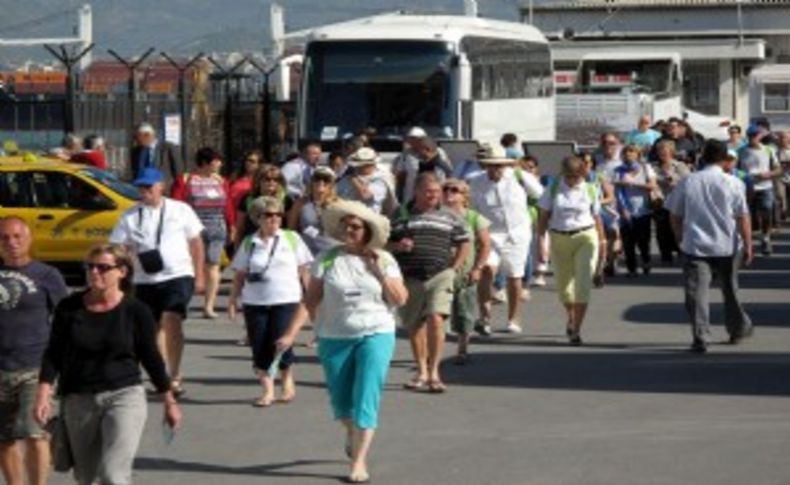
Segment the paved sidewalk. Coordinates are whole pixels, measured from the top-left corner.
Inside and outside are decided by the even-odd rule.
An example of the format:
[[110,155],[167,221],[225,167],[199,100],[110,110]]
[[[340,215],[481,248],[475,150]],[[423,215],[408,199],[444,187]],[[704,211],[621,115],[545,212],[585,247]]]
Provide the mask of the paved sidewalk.
[[[551,288],[534,290],[524,317],[525,334],[515,337],[500,333],[473,344],[473,362],[460,368],[447,361],[444,370],[449,390],[445,395],[417,394],[400,389],[412,372],[407,341],[400,339],[383,404],[381,427],[375,440],[370,465],[375,484],[745,484],[789,484],[790,476],[790,236],[784,233],[776,244],[774,257],[759,260],[741,275],[742,297],[757,326],[755,337],[740,346],[714,345],[707,356],[695,356],[685,351],[691,339],[682,304],[680,270],[658,268],[652,275],[635,279],[616,278],[604,289],[595,291],[584,334],[586,346],[577,349],[565,346],[563,314]],[[260,410],[249,405],[258,392],[247,350],[234,344],[242,334],[242,324],[194,319],[187,326],[185,427],[170,446],[163,444],[159,405],[150,405],[147,427],[135,467],[135,481],[140,484],[336,484],[346,473],[340,428],[331,420],[321,372],[313,350],[299,347],[298,392],[295,402]],[[726,341],[719,302],[713,311],[717,339]],[[70,483],[65,475],[57,475],[51,483]]]

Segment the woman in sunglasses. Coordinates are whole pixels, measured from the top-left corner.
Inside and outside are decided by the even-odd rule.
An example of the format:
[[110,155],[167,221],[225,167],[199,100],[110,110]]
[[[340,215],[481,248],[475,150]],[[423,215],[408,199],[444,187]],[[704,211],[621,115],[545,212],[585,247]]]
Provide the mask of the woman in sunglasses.
[[239,246],[231,266],[235,273],[228,305],[230,320],[235,320],[239,301],[242,305],[248,340],[252,349],[253,366],[262,387],[262,396],[252,401],[255,407],[267,407],[274,402],[274,382],[277,372],[281,373],[281,395],[278,401],[285,403],[292,401],[295,396],[295,386],[292,370],[294,355],[291,349],[279,354],[275,352],[275,342],[284,334],[299,303],[302,299],[302,287],[308,273],[308,266],[313,260],[311,252],[298,234],[282,228],[284,209],[282,202],[274,197],[265,196],[255,199],[250,205],[249,216],[258,226],[258,231],[244,239]]
[[177,428],[181,421],[181,412],[171,389],[171,382],[156,344],[157,323],[148,307],[131,295],[132,261],[124,246],[115,244],[95,246],[88,254],[85,265],[88,289],[65,298],[55,309],[50,339],[41,368],[35,408],[35,419],[43,425],[51,415],[50,399],[56,378],[61,399],[61,410],[73,459],[74,474],[78,484],[85,485],[96,483],[131,483],[132,464],[143,430],[147,414],[146,394],[141,381],[140,364],[145,370],[164,401],[164,421],[168,427]]
[[311,252],[315,255],[337,244],[337,241],[326,235],[320,220],[322,211],[330,204],[338,200],[335,188],[335,172],[329,167],[319,166],[313,172],[307,195],[295,203],[288,213],[288,227],[293,228],[301,234]]
[[236,207],[236,227],[234,231],[234,245],[237,249],[239,244],[248,236],[256,232],[257,224],[249,215],[252,202],[257,198],[263,196],[274,197],[282,203],[286,213],[290,210],[293,204],[292,198],[286,194],[286,180],[279,167],[269,164],[265,164],[260,166],[254,177],[251,189],[248,194],[239,201]]
[[350,460],[349,483],[368,482],[367,456],[378,421],[379,407],[388,369],[395,347],[395,308],[404,304],[408,296],[398,264],[390,253],[383,250],[390,233],[390,221],[359,202],[340,201],[329,206],[322,214],[322,222],[328,233],[344,243],[323,253],[314,264],[303,304],[299,306],[288,331],[277,343],[277,349],[291,349],[297,334],[309,315],[313,317],[318,333],[318,355],[324,369],[332,407],[336,419],[342,423],[345,433],[345,451]]
[[468,347],[471,334],[477,320],[477,309],[478,305],[477,284],[480,279],[482,269],[488,259],[491,246],[488,229],[490,225],[490,221],[475,210],[469,208],[469,187],[465,182],[458,179],[448,179],[443,186],[443,205],[457,214],[468,223],[472,250],[461,270],[456,275],[453,298],[451,324],[452,330],[458,334],[458,345],[455,363],[462,366],[468,362]]

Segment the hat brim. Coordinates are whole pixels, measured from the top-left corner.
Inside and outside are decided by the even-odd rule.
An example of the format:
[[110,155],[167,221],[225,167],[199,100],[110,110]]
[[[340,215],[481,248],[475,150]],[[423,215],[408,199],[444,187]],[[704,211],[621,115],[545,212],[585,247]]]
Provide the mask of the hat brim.
[[321,216],[322,225],[328,235],[333,238],[339,241],[345,240],[345,232],[343,228],[342,219],[349,215],[359,218],[369,226],[372,233],[371,238],[367,245],[368,248],[375,249],[379,249],[384,248],[389,239],[390,229],[390,223],[387,218],[378,214],[371,209],[359,202],[341,200],[330,205],[322,211]]
[[162,180],[137,179],[139,180],[133,180],[132,185],[136,187],[150,187],[158,183],[162,182]]
[[378,164],[378,160],[362,160],[364,161],[356,160],[349,160],[348,162],[348,166],[353,167],[359,167],[371,165],[376,165]]
[[480,165],[513,165],[517,163],[517,160],[510,158],[484,158],[479,160]]

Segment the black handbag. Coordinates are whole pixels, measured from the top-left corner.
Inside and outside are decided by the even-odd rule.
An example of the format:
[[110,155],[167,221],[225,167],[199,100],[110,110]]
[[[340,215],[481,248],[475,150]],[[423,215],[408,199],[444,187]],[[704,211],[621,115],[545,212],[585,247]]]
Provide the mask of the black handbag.
[[67,472],[73,468],[74,464],[74,460],[72,451],[69,440],[68,433],[65,421],[64,406],[61,399],[58,414],[50,419],[45,427],[50,435],[50,452],[52,465],[55,471],[60,472]]
[[[136,255],[144,272],[148,274],[155,274],[161,272],[164,268],[164,262],[159,248],[161,241],[162,230],[165,210],[165,203],[163,201],[158,228],[157,227],[156,246],[154,249],[140,252]],[[140,227],[142,227],[142,208],[139,208],[138,214]]]

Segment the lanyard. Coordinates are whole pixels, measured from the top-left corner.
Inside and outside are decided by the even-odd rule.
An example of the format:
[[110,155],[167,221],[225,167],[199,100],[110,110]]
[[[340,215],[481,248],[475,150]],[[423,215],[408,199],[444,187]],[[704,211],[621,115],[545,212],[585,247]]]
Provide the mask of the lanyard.
[[[278,245],[279,241],[279,235],[277,235],[274,240],[270,251],[268,259],[265,266],[259,273],[263,277],[267,272],[272,262],[273,257]],[[253,243],[250,251],[247,256],[247,272],[250,273],[251,271],[251,259],[256,245]]]
[[[157,229],[156,242],[156,247],[158,248],[161,242],[163,223],[165,211],[165,203],[163,199],[162,206],[160,214],[159,224]],[[138,224],[142,232],[143,208],[139,206],[138,211]]]

